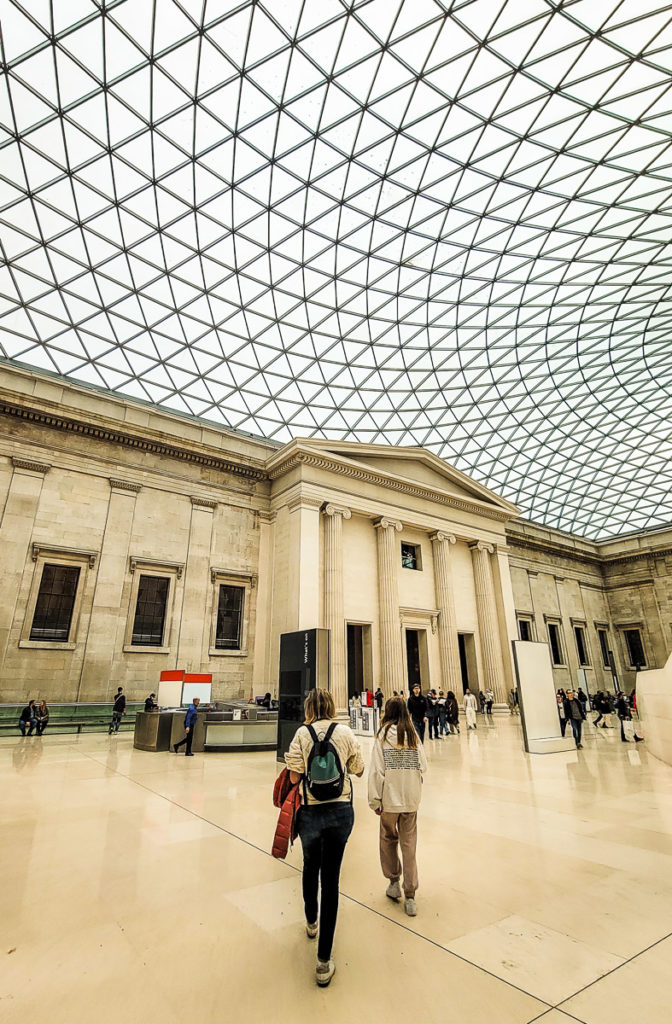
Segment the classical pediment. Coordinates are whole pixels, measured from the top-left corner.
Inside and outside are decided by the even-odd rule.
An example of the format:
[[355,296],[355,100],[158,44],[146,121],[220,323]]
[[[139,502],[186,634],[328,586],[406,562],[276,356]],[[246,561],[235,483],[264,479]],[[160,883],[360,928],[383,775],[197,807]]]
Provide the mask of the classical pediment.
[[393,490],[427,496],[443,503],[470,506],[501,519],[508,519],[519,515],[516,507],[425,449],[412,447],[405,448],[311,439],[295,439],[268,460],[266,468],[272,478],[277,478],[299,463],[317,465],[335,472],[379,483]]

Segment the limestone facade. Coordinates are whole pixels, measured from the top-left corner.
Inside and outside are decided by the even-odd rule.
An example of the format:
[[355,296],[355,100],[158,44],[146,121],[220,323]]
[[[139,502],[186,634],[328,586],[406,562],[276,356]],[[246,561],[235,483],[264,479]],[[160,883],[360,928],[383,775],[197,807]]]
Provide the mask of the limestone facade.
[[[280,633],[319,625],[331,629],[331,684],[340,708],[358,687],[381,685],[387,694],[417,678],[425,689],[491,688],[502,705],[514,681],[510,649],[524,618],[536,638],[546,640],[549,622],[558,628],[565,663],[555,669],[559,686],[576,679],[579,666],[573,630],[585,628],[586,680],[591,690],[609,682],[610,671],[602,666],[598,629],[605,629],[623,683],[630,681],[626,631],[639,630],[648,668],[664,664],[672,639],[672,530],[597,545],[518,521],[515,507],[424,450],[298,439],[282,446],[29,371],[0,366],[0,561],[4,581],[0,598],[0,702],[20,702],[28,696],[56,701],[107,701],[120,684],[133,700],[156,688],[163,669],[212,672],[214,697],[242,697],[276,690]],[[67,635],[45,640],[35,634],[36,609],[44,587],[45,565],[71,570],[77,582]],[[161,629],[146,642],[136,631],[136,612],[146,597],[147,579],[161,595]],[[219,642],[222,591],[238,594],[236,644]]]

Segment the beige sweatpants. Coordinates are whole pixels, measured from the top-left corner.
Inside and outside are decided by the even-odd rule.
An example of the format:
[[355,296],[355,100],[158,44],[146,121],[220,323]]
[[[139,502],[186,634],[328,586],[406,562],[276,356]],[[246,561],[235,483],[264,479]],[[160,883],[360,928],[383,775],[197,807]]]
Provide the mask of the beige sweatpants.
[[401,855],[403,863],[403,889],[406,898],[412,898],[418,886],[418,877],[416,856],[417,838],[417,812],[396,813],[384,811],[380,816],[380,855],[382,871],[385,877],[395,881],[401,879],[402,869],[399,856],[399,846],[401,846]]

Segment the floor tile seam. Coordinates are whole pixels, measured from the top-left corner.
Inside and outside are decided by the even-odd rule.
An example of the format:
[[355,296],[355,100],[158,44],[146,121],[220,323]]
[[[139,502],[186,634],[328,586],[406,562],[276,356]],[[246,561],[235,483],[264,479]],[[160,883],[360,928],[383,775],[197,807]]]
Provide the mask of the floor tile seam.
[[[415,938],[425,942],[482,973],[547,1007],[544,1013],[553,1008],[553,1004],[526,990],[450,949],[438,942],[408,927],[404,922],[396,921],[345,892],[338,890],[343,898],[385,921],[394,927],[400,928]],[[288,869],[296,874],[301,874],[303,869],[273,857],[270,852],[188,807],[125,774],[117,769],[112,769],[120,776],[135,785],[168,802],[233,839],[237,840]],[[93,755],[85,752],[87,757],[101,764]]]
[[590,982],[558,1003],[554,1005],[554,1008],[566,1013],[562,1008],[563,1004],[568,1002],[595,985],[619,971],[640,957],[649,952],[657,946],[668,939],[672,938],[672,932],[662,936],[643,949],[627,958],[622,963],[606,972],[598,978]]

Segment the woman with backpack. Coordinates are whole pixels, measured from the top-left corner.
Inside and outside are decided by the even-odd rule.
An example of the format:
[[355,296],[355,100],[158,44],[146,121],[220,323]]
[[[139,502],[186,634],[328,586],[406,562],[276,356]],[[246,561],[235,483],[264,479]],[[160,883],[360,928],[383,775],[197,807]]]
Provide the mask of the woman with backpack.
[[385,894],[392,900],[399,901],[402,893],[400,883],[402,868],[399,857],[400,845],[403,864],[404,909],[408,916],[417,916],[415,894],[418,887],[418,877],[416,857],[417,835],[417,811],[421,800],[422,774],[427,768],[425,753],[403,699],[393,698],[386,702],[383,721],[374,742],[368,780],[369,805],[380,818],[380,857],[383,874],[389,881]]
[[351,775],[362,776],[364,767],[358,740],[347,724],[335,721],[336,712],[332,694],[325,689],[312,689],[304,702],[305,722],[297,731],[285,756],[292,783],[300,782],[302,800],[297,825],[303,851],[303,870],[302,883],[307,935],[311,939],[318,935],[318,884],[320,891],[316,982],[321,986],[328,985],[336,969],[331,955],[338,908],[340,870],[344,851],[354,823]]

